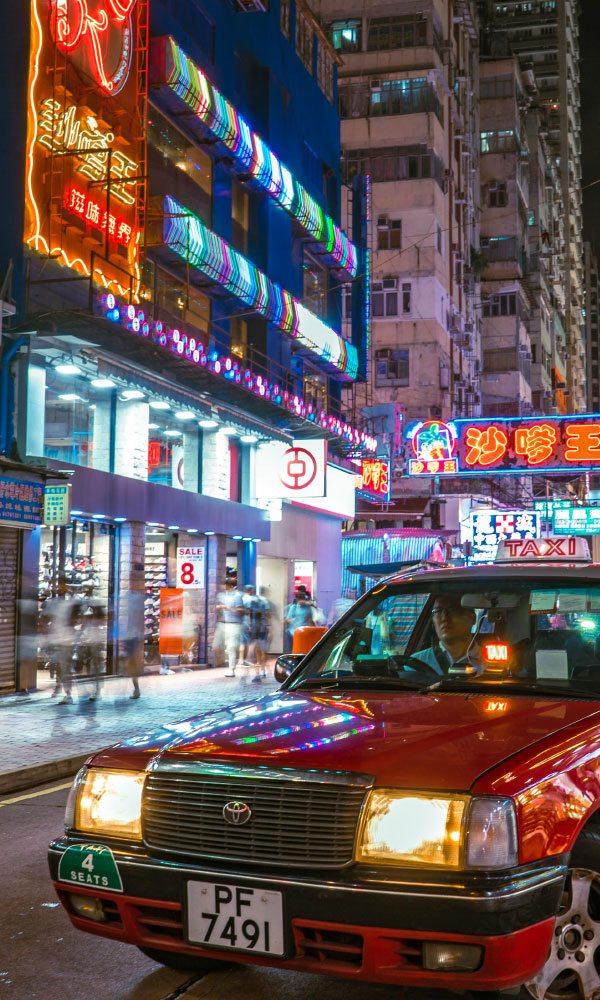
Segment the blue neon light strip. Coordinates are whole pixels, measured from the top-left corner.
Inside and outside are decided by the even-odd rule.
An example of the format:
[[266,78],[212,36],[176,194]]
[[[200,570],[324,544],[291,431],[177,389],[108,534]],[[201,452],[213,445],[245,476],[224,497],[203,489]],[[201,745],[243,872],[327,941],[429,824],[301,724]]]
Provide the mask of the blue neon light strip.
[[334,221],[330,218],[258,135],[250,129],[248,124],[174,40],[171,36],[153,41],[156,47],[164,46],[164,63],[161,50],[159,77],[153,72],[154,83],[164,82],[191,110],[213,136],[223,142],[246,173],[250,172],[254,182],[264,190],[304,228],[351,277],[356,277],[358,272],[358,250]]
[[355,379],[358,371],[358,353],[356,348],[341,337],[318,317],[309,311],[288,292],[272,281],[242,255],[201,222],[199,218],[170,196],[164,198],[164,244],[183,258],[269,320],[278,328],[288,334],[344,379]]

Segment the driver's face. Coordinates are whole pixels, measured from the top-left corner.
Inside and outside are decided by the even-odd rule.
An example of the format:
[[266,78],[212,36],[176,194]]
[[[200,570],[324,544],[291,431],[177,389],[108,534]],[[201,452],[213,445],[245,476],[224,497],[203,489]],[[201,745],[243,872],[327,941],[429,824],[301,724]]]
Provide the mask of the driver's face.
[[451,597],[440,597],[435,599],[432,614],[436,634],[440,641],[453,643],[459,640],[468,641],[471,636],[471,629],[475,619],[472,609],[461,607],[460,601]]

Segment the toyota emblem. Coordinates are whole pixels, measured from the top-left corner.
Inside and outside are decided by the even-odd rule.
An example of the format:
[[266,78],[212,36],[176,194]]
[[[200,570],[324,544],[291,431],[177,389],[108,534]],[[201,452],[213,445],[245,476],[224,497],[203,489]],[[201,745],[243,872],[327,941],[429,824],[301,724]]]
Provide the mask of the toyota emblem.
[[223,807],[223,816],[226,822],[231,825],[238,826],[246,824],[250,819],[252,815],[252,810],[245,802],[232,800]]

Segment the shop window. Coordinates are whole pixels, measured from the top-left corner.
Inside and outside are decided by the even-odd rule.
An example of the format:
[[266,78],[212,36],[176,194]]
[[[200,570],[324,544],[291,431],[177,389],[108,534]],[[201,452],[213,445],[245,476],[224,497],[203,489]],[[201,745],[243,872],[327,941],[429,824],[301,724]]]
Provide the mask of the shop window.
[[409,349],[404,350],[386,349],[375,350],[375,382],[377,387],[396,386],[409,386]]
[[350,20],[332,22],[329,27],[330,35],[334,48],[338,51],[344,53],[356,52],[361,51],[362,45],[362,19],[352,19]]
[[151,400],[149,406],[148,440],[147,451],[147,477],[149,482],[159,483],[173,488],[198,492],[201,458],[200,455],[200,438],[198,424],[198,416],[191,410],[156,409],[156,404],[163,400]]
[[241,359],[245,359],[247,355],[248,333],[248,325],[246,321],[237,317],[230,318],[230,347],[231,353]]
[[295,40],[297,53],[308,72],[312,74],[313,70],[314,32],[311,24],[297,8],[296,11],[296,36]]
[[379,216],[377,223],[377,249],[401,249],[402,225],[401,220],[391,220],[384,216]]
[[149,276],[147,284],[152,291],[156,307],[156,314],[163,324],[178,328],[183,324],[192,324],[197,332],[197,338],[206,349],[208,345],[208,336],[211,314],[211,300],[194,287],[176,279],[170,274],[157,267]]
[[319,412],[327,409],[327,377],[315,373],[307,372],[304,378],[303,394],[306,404],[312,406],[314,412]]
[[303,257],[303,304],[317,315],[323,318],[327,318],[328,308],[327,298],[328,292],[328,276],[327,271],[312,255],[305,251]]

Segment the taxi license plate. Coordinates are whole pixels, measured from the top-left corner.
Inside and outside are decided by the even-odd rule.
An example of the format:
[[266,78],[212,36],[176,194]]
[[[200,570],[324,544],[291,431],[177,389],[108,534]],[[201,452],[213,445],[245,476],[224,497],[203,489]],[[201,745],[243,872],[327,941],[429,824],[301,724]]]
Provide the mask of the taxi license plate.
[[282,893],[246,887],[195,881],[189,881],[187,885],[187,926],[189,942],[209,947],[251,952],[257,954],[283,956],[284,952]]

